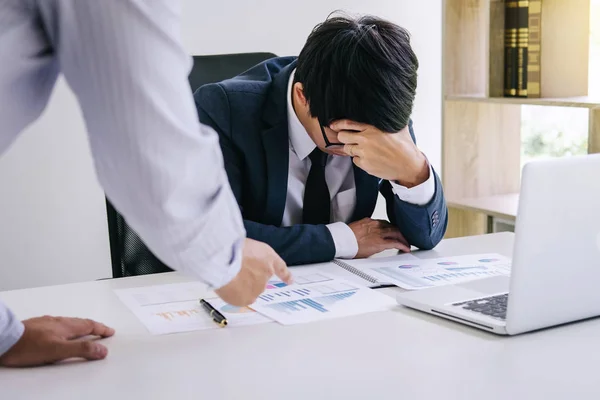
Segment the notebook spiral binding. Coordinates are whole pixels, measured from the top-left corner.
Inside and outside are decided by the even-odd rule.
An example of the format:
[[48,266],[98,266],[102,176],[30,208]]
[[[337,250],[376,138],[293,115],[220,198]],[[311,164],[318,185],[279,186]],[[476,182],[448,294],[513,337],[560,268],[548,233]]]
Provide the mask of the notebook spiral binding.
[[371,276],[356,268],[352,266],[341,261],[333,259],[333,263],[350,272],[371,283],[375,284],[379,284],[379,281]]

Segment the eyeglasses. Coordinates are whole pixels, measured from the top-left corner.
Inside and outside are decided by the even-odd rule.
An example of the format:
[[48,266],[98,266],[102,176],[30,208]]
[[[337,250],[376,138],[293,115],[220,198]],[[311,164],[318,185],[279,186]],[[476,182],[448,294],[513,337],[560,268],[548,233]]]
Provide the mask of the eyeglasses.
[[328,139],[323,125],[320,125],[322,133],[325,143],[325,148],[345,146],[345,144],[344,143],[334,142],[330,142]]

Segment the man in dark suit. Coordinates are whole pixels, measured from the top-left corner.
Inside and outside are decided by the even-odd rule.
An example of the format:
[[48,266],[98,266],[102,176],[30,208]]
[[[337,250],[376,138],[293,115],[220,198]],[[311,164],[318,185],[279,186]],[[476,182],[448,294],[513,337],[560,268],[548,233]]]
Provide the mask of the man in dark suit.
[[[199,88],[194,95],[200,120],[218,133],[229,180],[242,212],[248,237],[265,242],[274,248],[289,265],[322,262],[338,258],[366,257],[389,248],[410,251],[411,244],[422,249],[432,249],[443,237],[447,224],[447,210],[440,180],[417,146],[410,117],[416,90],[418,61],[411,47],[408,33],[396,25],[374,17],[350,18],[333,16],[314,29],[299,56],[275,58],[262,63],[235,78]],[[371,219],[379,191],[386,199],[389,222]]]

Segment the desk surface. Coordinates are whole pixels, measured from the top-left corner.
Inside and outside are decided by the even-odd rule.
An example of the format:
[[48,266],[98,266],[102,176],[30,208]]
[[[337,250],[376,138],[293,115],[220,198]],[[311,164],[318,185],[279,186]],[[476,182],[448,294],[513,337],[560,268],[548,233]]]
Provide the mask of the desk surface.
[[[6,292],[0,295],[23,318],[44,314],[57,314],[95,318],[115,327],[118,335],[105,341],[110,351],[109,358],[99,362],[76,362],[34,369],[20,370],[0,369],[0,398],[9,400],[26,399],[62,400],[73,399],[285,399],[466,399],[600,399],[600,387],[597,383],[597,367],[600,363],[600,320],[593,320],[511,338],[501,337],[400,307],[390,311],[295,326],[273,324],[152,337],[113,294],[111,289],[184,281],[180,274],[164,274]],[[426,258],[482,252],[495,252],[511,256],[513,236],[511,232],[491,235],[443,241],[434,251],[414,253],[421,258]],[[393,295],[396,289],[383,289]]]

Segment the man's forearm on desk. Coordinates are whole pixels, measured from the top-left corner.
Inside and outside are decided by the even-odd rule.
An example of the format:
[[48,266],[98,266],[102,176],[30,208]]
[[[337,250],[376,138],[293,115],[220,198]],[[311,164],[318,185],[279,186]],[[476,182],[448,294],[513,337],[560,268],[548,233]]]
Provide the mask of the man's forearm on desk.
[[384,182],[381,187],[381,192],[386,199],[388,216],[391,223],[397,226],[409,242],[412,245],[424,250],[428,250],[436,246],[443,237],[447,226],[448,214],[444,196],[440,181],[438,176],[434,174],[435,182],[435,193],[432,199],[427,204],[423,205],[414,204],[403,201],[395,194],[391,184],[388,182]]
[[23,334],[24,330],[24,327],[21,321],[16,318],[16,317],[5,304],[0,301],[0,356],[7,352],[12,346],[16,344]]

